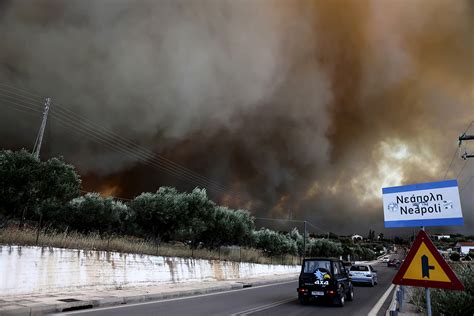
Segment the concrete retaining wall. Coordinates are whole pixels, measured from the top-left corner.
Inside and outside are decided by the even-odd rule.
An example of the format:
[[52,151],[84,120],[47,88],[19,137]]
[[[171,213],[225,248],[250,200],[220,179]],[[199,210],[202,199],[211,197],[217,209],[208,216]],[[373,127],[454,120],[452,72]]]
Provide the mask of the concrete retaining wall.
[[9,246],[0,246],[0,296],[23,294],[40,293],[87,288],[99,289],[108,288],[118,288],[145,285],[155,285],[161,283],[172,283],[211,280],[226,280],[259,276],[291,273],[299,271],[299,266],[270,265],[209,260],[188,259],[172,257],[126,254],[98,251],[90,251],[53,248]]

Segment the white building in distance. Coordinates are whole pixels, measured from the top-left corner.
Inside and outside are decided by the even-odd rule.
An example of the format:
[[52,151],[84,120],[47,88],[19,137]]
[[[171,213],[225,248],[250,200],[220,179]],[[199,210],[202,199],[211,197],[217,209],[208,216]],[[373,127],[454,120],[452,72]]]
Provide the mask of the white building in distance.
[[472,249],[474,252],[474,242],[458,242],[456,245],[457,248],[460,248],[460,252],[465,255],[467,255]]

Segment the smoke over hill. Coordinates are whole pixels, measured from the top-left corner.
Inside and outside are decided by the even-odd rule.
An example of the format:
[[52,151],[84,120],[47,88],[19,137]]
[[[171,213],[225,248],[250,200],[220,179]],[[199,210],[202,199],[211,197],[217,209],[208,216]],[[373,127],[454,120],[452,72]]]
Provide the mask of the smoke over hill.
[[[369,226],[382,228],[381,187],[442,179],[456,146],[456,138],[474,117],[473,94],[473,35],[474,7],[470,1],[214,1],[61,1],[46,0],[34,2],[0,1],[0,82],[52,96],[54,106],[67,108],[241,194],[239,202],[230,195],[210,192],[212,197],[236,207],[247,207],[257,214],[275,217],[287,217],[289,208],[294,218],[307,218],[325,229],[340,232],[366,232]],[[87,189],[106,190],[123,196],[132,196],[144,190],[153,191],[160,185],[174,185],[186,189],[194,186],[163,172],[153,172],[147,165],[65,129],[52,118],[45,151],[53,155],[61,154],[80,169]],[[0,131],[2,147],[31,147],[40,120],[8,107],[2,100],[3,89],[0,93]],[[472,231],[474,202],[469,194],[462,195],[467,224],[463,229]],[[473,176],[473,165],[470,161],[460,175],[461,184]],[[447,177],[456,177],[463,163],[457,158]]]

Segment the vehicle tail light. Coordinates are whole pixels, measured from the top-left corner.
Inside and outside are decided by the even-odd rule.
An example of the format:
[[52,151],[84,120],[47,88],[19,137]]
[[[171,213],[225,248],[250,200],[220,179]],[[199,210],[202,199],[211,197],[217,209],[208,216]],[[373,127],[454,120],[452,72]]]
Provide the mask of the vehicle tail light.
[[298,291],[299,292],[305,293],[303,292],[308,292],[308,289],[304,288],[299,288]]
[[327,291],[327,294],[330,295],[334,295],[337,293],[335,291],[331,290]]

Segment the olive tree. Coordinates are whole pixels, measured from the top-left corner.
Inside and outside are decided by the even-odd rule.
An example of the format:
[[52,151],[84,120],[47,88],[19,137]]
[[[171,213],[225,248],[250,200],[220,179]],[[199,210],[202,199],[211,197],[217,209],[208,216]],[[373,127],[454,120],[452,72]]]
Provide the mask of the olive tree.
[[278,232],[268,229],[262,229],[254,232],[254,236],[257,248],[260,249],[269,256],[272,256],[286,254],[295,254],[297,250],[297,246],[295,241],[288,237]]
[[0,213],[9,218],[20,219],[21,223],[26,219],[37,219],[39,215],[45,214],[45,216],[50,218],[54,217],[56,211],[73,198],[79,196],[81,181],[73,166],[67,164],[60,158],[52,158],[44,162],[40,161],[30,153],[25,150],[16,151],[4,150],[0,150]]
[[207,194],[205,189],[195,188],[192,192],[186,195],[187,207],[185,211],[186,215],[178,229],[177,236],[180,240],[189,244],[192,249],[194,249],[198,247],[209,238],[206,232],[208,228],[216,219],[216,204],[208,198]]
[[211,249],[226,245],[237,245],[244,246],[250,243],[251,236],[254,225],[253,220],[248,211],[240,210],[234,210],[221,206],[215,206],[212,214],[210,214],[210,219],[205,230],[202,235],[202,242],[204,246]]
[[309,243],[308,252],[310,256],[319,257],[337,257],[343,254],[343,248],[340,243],[333,242],[326,239],[318,239],[310,238]]
[[69,218],[68,222],[71,228],[83,233],[94,232],[100,233],[101,235],[115,233],[120,233],[123,226],[122,223],[128,215],[128,208],[125,204],[110,197],[103,197],[98,193],[87,193],[86,195],[73,199],[69,204],[67,217]]
[[186,193],[179,193],[176,189],[167,187],[162,187],[155,193],[142,193],[130,202],[130,208],[132,209],[134,220],[142,234],[153,238],[158,242],[162,240],[167,241],[179,238],[180,232],[187,221],[189,221],[188,214],[188,201]]

